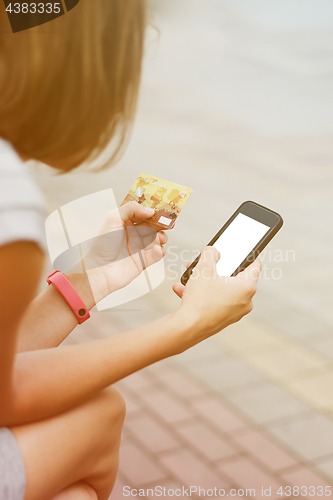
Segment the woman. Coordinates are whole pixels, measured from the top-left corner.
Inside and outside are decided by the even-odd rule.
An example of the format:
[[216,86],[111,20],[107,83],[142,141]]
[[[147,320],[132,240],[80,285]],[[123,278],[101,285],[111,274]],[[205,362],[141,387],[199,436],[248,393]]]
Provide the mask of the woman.
[[[0,500],[33,500],[108,499],[117,475],[120,438],[125,411],[124,400],[111,384],[156,361],[180,353],[231,324],[250,312],[261,265],[257,261],[235,278],[219,278],[214,267],[219,257],[215,248],[206,248],[185,290],[181,284],[174,285],[174,290],[182,300],[180,308],[175,312],[151,324],[111,338],[80,345],[56,348],[78,324],[77,318],[53,285],[34,299],[44,264],[42,234],[45,215],[42,197],[25,171],[24,160],[37,159],[65,173],[97,157],[111,141],[115,141],[111,160],[115,160],[125,140],[134,116],[139,84],[147,14],[145,0],[81,0],[74,10],[42,27],[12,35],[5,10],[1,11],[0,55],[1,59],[0,130],[0,286],[1,331],[0,336]],[[77,295],[89,310],[99,299],[131,282],[142,270],[142,265],[133,254],[127,259],[110,258],[110,265],[89,279],[86,273],[68,273],[66,277]],[[117,228],[146,224],[153,212],[134,202],[119,208],[118,223],[111,212],[104,223]],[[165,233],[157,232],[156,237],[146,248],[146,265],[156,262],[164,255]],[[93,244],[88,257],[99,260],[97,249]],[[114,254],[121,254],[125,240],[120,240]],[[91,278],[98,293],[92,293]]]

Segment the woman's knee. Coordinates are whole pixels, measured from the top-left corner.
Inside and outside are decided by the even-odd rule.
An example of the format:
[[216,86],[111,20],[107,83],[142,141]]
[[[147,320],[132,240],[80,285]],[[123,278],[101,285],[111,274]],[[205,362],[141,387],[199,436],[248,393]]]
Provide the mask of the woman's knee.
[[98,500],[97,493],[93,488],[83,481],[76,482],[78,483],[73,484],[56,495],[50,500]]
[[90,408],[94,419],[95,433],[95,442],[92,450],[90,456],[93,462],[90,472],[90,483],[94,487],[93,477],[96,477],[106,485],[106,488],[113,486],[117,473],[119,461],[119,452],[121,437],[121,433],[125,415],[126,406],[123,398],[119,392],[113,387],[108,387],[100,392],[93,400],[93,407]]
[[98,396],[99,403],[102,407],[102,411],[104,414],[103,418],[113,424],[122,427],[125,417],[126,411],[126,407],[124,399],[117,389],[112,386],[110,386],[100,392]]
[[41,500],[52,494],[56,494],[59,489],[63,490],[63,496],[70,484],[89,478],[89,484],[93,490],[97,491],[101,488],[111,489],[117,472],[121,432],[125,414],[125,404],[123,398],[115,388],[110,387],[102,391],[78,407],[47,420],[12,429],[18,441],[24,458],[27,477],[27,484],[26,499]]
[[119,392],[113,387],[111,386],[101,391],[93,398],[89,409],[92,420],[92,425],[95,430],[95,434],[101,455],[108,455],[113,454],[116,456],[119,450],[122,429],[126,411],[125,401]]

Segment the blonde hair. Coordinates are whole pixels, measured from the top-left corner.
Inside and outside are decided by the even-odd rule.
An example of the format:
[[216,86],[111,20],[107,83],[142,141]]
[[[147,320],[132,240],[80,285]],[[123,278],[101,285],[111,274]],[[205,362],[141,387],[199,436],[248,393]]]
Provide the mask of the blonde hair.
[[44,25],[13,34],[4,10],[0,13],[0,136],[10,141],[22,156],[35,159],[53,165],[68,160],[65,170],[71,170],[86,160],[96,158],[112,140],[116,141],[110,160],[115,160],[122,148],[134,117],[139,88],[147,13],[146,0],[80,0],[77,6],[68,13]]

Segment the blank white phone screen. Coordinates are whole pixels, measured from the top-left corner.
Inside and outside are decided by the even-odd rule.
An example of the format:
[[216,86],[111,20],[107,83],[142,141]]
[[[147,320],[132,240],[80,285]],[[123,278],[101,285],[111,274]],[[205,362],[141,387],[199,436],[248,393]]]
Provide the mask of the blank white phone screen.
[[270,227],[259,222],[258,221],[240,213],[236,217],[213,245],[220,253],[220,259],[217,264],[216,268],[218,276],[231,276],[267,232],[269,231]]

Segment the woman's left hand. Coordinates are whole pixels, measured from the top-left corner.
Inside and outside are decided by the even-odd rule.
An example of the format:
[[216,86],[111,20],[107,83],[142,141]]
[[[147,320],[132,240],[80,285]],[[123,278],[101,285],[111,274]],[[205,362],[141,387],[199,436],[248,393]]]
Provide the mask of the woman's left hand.
[[149,220],[154,214],[154,210],[143,206],[134,201],[126,204],[115,210],[109,212],[98,232],[99,234],[90,244],[83,257],[84,266],[87,273],[92,291],[96,302],[113,292],[124,287],[130,283],[147,267],[161,260],[165,254],[165,250],[163,246],[167,241],[167,235],[162,231],[158,231],[155,225],[149,224]]

